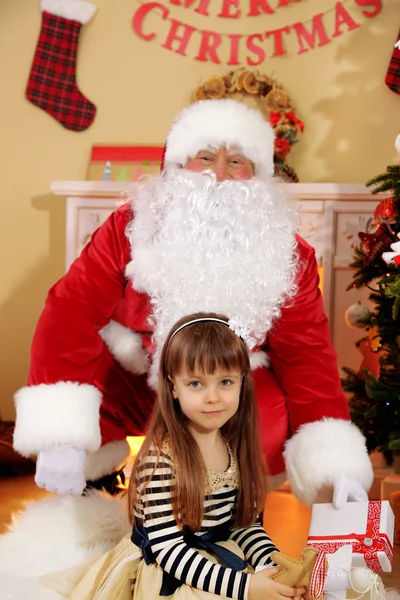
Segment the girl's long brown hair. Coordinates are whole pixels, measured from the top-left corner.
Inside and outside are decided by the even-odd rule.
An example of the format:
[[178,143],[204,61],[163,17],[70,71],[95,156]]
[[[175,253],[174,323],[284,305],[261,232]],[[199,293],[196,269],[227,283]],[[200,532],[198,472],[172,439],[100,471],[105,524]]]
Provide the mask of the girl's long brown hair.
[[174,465],[176,490],[172,500],[174,516],[181,527],[186,525],[198,532],[203,518],[206,475],[205,465],[198,446],[191,433],[185,416],[180,409],[179,401],[173,399],[171,378],[185,371],[189,374],[196,373],[211,374],[218,370],[239,370],[243,376],[238,411],[221,429],[222,436],[230,445],[238,465],[240,483],[238,491],[235,526],[246,527],[252,524],[262,509],[265,498],[265,473],[259,434],[257,408],[247,346],[228,326],[214,321],[205,321],[186,326],[171,339],[172,332],[188,321],[203,318],[217,318],[227,321],[226,316],[214,313],[196,313],[181,319],[172,329],[163,347],[160,362],[158,396],[144,442],[138,454],[134,465],[129,488],[129,508],[132,516],[136,498],[135,492],[139,466],[148,454],[150,448],[155,448],[159,457],[164,440],[168,440]]

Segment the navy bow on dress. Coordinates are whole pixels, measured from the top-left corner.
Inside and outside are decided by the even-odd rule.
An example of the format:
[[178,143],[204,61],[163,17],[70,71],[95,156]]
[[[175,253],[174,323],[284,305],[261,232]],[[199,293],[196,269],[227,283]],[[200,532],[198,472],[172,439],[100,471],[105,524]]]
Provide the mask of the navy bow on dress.
[[[230,528],[225,525],[220,525],[210,529],[202,535],[196,535],[190,528],[185,527],[183,531],[184,542],[191,548],[198,548],[210,552],[216,556],[223,565],[234,570],[239,571],[245,569],[247,563],[233,552],[217,544],[217,542],[225,541],[229,539],[231,532]],[[141,525],[136,525],[133,529],[131,539],[133,543],[141,549],[146,564],[153,564],[156,560],[151,547],[146,528]],[[162,586],[160,592],[160,596],[167,596],[171,595],[184,583],[176,578],[172,575],[163,570]]]

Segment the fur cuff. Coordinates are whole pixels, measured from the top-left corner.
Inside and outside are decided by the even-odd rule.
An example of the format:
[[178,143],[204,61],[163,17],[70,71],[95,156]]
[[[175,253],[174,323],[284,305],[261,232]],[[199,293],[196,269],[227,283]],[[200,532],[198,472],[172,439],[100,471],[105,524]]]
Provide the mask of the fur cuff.
[[93,16],[96,11],[96,6],[83,0],[41,0],[41,8],[42,12],[47,12],[53,15],[67,19],[77,21],[83,24],[87,23]]
[[130,329],[114,321],[110,321],[109,324],[99,331],[99,333],[112,355],[123,368],[129,372],[139,375],[146,373],[148,369],[148,360],[147,355],[142,346],[142,340],[140,334],[136,333]]
[[86,468],[86,481],[95,481],[118,470],[123,467],[130,454],[130,448],[128,442],[125,440],[116,440],[118,441],[113,441],[101,447],[97,452],[87,455]]
[[367,452],[364,437],[356,426],[349,421],[338,419],[326,418],[320,421],[304,424],[298,431],[286,444],[284,455],[288,477],[292,487],[293,492],[301,502],[311,505],[314,501],[320,488],[334,484],[337,477],[342,476],[358,482],[368,491],[373,481],[373,472],[372,465]]
[[259,368],[264,366],[267,367],[269,366],[270,362],[268,354],[264,351],[257,351],[250,354],[250,362],[251,368],[253,371]]
[[99,421],[99,413],[101,401],[101,393],[95,386],[73,382],[59,382],[51,385],[42,384],[20,389],[16,394],[14,399],[17,413],[14,435],[14,449],[24,456],[37,455],[40,451],[63,445],[71,446],[91,452],[95,452],[100,447],[101,439]]

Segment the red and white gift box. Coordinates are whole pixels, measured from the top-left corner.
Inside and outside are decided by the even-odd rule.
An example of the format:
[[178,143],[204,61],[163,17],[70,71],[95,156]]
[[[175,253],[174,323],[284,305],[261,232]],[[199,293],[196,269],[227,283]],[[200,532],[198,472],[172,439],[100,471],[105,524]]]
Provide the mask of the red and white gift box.
[[353,550],[352,567],[367,567],[376,573],[392,571],[393,551],[394,515],[388,501],[372,501],[368,502],[348,502],[343,509],[335,509],[332,504],[313,504],[308,541],[308,545],[313,546],[328,554],[332,554],[345,544],[352,544]]

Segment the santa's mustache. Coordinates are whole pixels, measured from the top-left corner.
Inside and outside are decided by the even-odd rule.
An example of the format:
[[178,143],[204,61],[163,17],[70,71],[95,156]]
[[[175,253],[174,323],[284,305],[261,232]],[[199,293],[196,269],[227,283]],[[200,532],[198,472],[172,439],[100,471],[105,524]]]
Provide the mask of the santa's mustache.
[[257,219],[274,218],[273,226],[275,230],[284,227],[291,226],[296,219],[295,211],[279,181],[272,179],[267,183],[254,179],[243,181],[228,180],[219,182],[211,171],[197,173],[182,169],[170,169],[158,177],[137,185],[132,191],[134,206],[146,203],[146,212],[148,216],[152,215],[153,226],[149,232],[151,236],[162,227],[165,222],[177,211],[181,220],[176,226],[190,226],[199,232],[205,229],[211,224],[222,226],[221,235],[227,236],[234,221],[239,228],[242,222],[254,221],[254,227],[257,227]]

